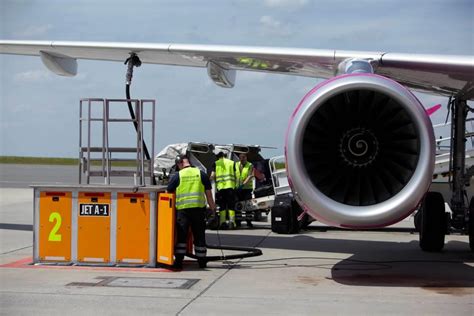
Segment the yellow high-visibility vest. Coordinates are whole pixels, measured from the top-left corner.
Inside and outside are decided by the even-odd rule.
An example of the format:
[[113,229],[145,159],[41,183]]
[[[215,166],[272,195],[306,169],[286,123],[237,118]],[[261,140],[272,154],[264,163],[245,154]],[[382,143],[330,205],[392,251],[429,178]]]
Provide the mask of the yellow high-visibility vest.
[[[236,172],[239,186],[242,185],[245,180],[249,175],[252,165],[251,163],[247,161],[245,165],[243,166],[242,171],[240,171],[241,163],[240,161],[236,163]],[[253,181],[248,181],[243,187],[243,189],[253,189]]]
[[179,171],[179,180],[180,182],[176,190],[176,209],[179,210],[188,208],[205,207],[206,203],[205,188],[201,180],[201,174],[199,169],[195,167],[188,167]]
[[236,181],[234,169],[235,163],[231,159],[223,158],[216,161],[216,169],[215,173],[216,177],[216,182],[217,190],[230,189],[235,189]]

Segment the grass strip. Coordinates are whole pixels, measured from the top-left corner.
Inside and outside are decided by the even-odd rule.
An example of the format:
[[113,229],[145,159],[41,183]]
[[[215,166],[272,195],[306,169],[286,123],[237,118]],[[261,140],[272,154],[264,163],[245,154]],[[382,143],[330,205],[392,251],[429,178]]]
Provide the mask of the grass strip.
[[[69,158],[47,157],[33,157],[11,156],[0,156],[0,164],[20,164],[43,165],[78,165],[78,158]],[[136,166],[136,161],[114,161],[111,166]],[[101,165],[101,161],[93,161],[91,165],[97,166]]]

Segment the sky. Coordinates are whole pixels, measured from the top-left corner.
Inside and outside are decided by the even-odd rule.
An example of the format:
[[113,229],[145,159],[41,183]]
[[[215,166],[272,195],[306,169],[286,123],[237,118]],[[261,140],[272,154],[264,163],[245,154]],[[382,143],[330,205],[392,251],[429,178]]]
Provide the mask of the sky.
[[[0,0],[0,38],[12,40],[53,40],[237,45],[440,54],[461,55],[474,55],[474,2],[470,0],[392,0],[254,0],[214,1],[176,0],[172,1],[146,0],[122,1]],[[155,141],[155,153],[168,144],[195,141],[210,142],[220,144],[238,143],[277,147],[263,150],[266,157],[282,154],[286,129],[290,115],[303,96],[321,80],[293,76],[244,72],[237,72],[236,86],[232,89],[224,89],[217,86],[208,78],[205,68],[192,68],[146,64],[135,69],[131,94],[134,99],[155,99],[157,103]],[[126,69],[123,63],[79,60],[78,75],[72,78],[61,77],[49,72],[38,57],[0,55],[0,155],[16,156],[77,157],[79,137],[79,99],[84,98],[125,98],[124,78]],[[441,102],[443,109],[431,117],[434,123],[444,122],[446,114],[446,98],[416,93],[426,108]],[[111,142],[133,142],[133,128],[115,128]]]

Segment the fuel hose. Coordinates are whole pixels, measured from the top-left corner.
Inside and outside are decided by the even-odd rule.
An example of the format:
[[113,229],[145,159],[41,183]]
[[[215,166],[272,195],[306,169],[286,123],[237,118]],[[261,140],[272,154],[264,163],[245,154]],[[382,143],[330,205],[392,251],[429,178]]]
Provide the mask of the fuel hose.
[[[136,54],[132,53],[128,59],[124,62],[127,66],[126,81],[126,96],[128,107],[128,109],[136,131],[138,134],[138,125],[131,101],[130,92],[130,88],[132,80],[133,74],[133,67],[141,67],[141,62]],[[143,149],[145,157],[148,161],[152,161],[147,147],[145,141],[142,136],[142,141]],[[152,180],[152,185],[156,185],[155,177],[152,177],[151,182]]]

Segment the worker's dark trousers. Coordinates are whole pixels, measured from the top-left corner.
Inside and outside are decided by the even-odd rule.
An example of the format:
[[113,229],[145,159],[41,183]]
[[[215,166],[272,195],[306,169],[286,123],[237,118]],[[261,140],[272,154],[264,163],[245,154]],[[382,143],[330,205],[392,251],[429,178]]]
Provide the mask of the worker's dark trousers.
[[240,189],[236,191],[237,193],[237,197],[239,201],[243,201],[252,199],[252,189]]
[[207,252],[206,248],[205,233],[206,224],[205,217],[206,208],[187,208],[189,209],[177,210],[176,213],[177,244],[176,242],[175,253],[176,261],[181,262],[186,254],[187,240],[187,236],[190,225],[193,233],[195,255],[198,257],[205,257]]
[[235,208],[236,201],[235,190],[233,189],[223,189],[218,191],[221,196],[219,200],[218,199],[218,203],[220,210],[234,210]]
[[[238,201],[244,201],[252,199],[252,189],[239,189],[235,191],[238,199]],[[251,221],[252,220],[246,220],[248,226],[252,226]]]

